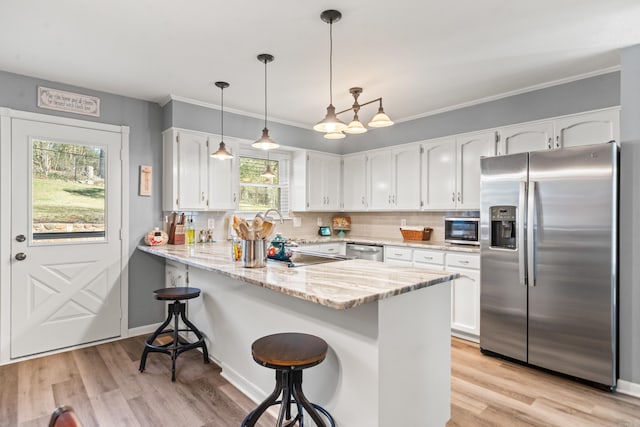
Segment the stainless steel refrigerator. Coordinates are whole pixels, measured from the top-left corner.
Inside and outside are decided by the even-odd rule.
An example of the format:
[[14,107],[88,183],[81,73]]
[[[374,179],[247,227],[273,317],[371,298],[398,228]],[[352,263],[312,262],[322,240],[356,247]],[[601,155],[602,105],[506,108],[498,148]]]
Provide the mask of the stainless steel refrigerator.
[[480,213],[481,297],[480,347],[484,353],[491,352],[541,367],[615,388],[617,376],[617,252],[618,148],[615,143],[601,144],[487,158],[481,159],[481,209]]

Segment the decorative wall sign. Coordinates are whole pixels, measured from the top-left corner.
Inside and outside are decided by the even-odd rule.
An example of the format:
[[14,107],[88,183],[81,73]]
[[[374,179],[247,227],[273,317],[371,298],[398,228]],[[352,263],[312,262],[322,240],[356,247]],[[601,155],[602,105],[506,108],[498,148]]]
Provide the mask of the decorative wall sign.
[[38,99],[37,103],[38,107],[43,108],[80,114],[98,117],[100,116],[100,98],[97,97],[79,94],[38,86]]
[[139,188],[139,196],[151,196],[152,192],[152,166],[140,165]]

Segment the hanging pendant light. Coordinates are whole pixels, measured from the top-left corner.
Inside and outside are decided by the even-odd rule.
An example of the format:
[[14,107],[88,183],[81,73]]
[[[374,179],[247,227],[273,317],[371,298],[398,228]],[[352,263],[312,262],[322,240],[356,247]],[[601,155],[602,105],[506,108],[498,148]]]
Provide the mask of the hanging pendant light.
[[275,178],[275,173],[271,170],[270,166],[269,153],[268,154],[267,152],[268,156],[266,164],[266,168],[265,171],[259,176],[266,178],[271,179]]
[[[325,117],[312,128],[315,130],[321,132],[330,133],[334,136],[336,132],[341,132],[347,128],[347,125],[336,116],[335,109],[332,103],[332,26],[334,22],[337,22],[341,19],[342,15],[338,10],[326,10],[321,13],[321,19],[330,25],[330,59],[329,63],[330,67],[330,83],[329,87],[330,97],[330,103],[327,108],[327,112]],[[326,138],[333,139],[338,139],[336,138],[330,138],[325,135]]]
[[262,135],[262,137],[253,143],[251,147],[267,150],[278,148],[279,144],[269,137],[269,131],[267,125],[267,63],[274,61],[274,56],[269,54],[261,54],[256,57],[259,61],[264,63],[264,68],[265,82],[264,86],[265,90],[265,103],[264,112],[265,110],[264,119],[265,123]]
[[359,95],[363,92],[361,87],[354,87],[350,89],[350,92],[354,98],[354,103],[352,107],[354,114],[353,120],[349,123],[348,127],[342,132],[352,134],[359,134],[367,132],[366,127],[360,122],[358,114],[360,107],[358,100]]
[[228,82],[219,81],[214,83],[217,87],[221,89],[221,108],[220,112],[221,116],[221,139],[218,150],[211,154],[211,157],[216,158],[222,160],[232,159],[233,155],[226,149],[226,146],[223,140],[224,138],[224,97],[223,93],[224,89],[230,86]]
[[382,100],[380,100],[379,108],[377,113],[368,124],[368,126],[373,127],[385,127],[393,125],[394,123],[384,112],[382,105]]

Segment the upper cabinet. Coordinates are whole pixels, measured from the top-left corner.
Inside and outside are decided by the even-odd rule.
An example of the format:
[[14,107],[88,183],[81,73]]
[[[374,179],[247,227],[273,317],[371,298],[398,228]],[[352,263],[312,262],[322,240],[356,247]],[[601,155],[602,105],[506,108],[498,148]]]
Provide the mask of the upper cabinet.
[[557,119],[506,127],[499,130],[500,137],[499,154],[512,154],[530,151],[548,150],[574,146],[609,142],[613,140],[619,141],[619,109],[616,108],[562,117]]
[[[233,177],[237,175],[237,159],[225,160],[211,159],[210,154],[210,142],[215,140],[216,147],[218,143],[214,136],[199,132],[171,128],[163,132],[163,210],[167,211],[180,210],[184,211],[236,209],[237,203],[237,180]],[[225,141],[228,149],[232,151],[236,150],[237,144]]]
[[366,154],[359,153],[354,155],[345,155],[342,160],[343,164],[343,175],[342,173],[343,184],[342,209],[348,211],[359,211],[366,210],[368,206],[367,191],[367,163],[368,159]]
[[413,144],[389,150],[380,150],[369,152],[368,157],[369,210],[386,210],[390,209],[405,210],[420,210],[420,144]]
[[443,210],[456,209],[475,210],[479,209],[480,179],[480,158],[484,156],[488,157],[496,155],[496,132],[480,132],[461,135],[455,138],[445,138],[424,142],[422,149],[422,208],[429,210]]
[[[225,143],[226,149],[235,157],[232,159],[222,160],[208,156],[208,208],[211,210],[234,210],[238,208],[239,204],[239,143],[235,138],[225,137]],[[220,140],[213,137],[209,137],[208,153],[218,150]]]
[[302,151],[294,153],[293,157],[292,190],[292,204],[293,210],[302,211],[339,211],[341,207],[341,157],[337,155]]

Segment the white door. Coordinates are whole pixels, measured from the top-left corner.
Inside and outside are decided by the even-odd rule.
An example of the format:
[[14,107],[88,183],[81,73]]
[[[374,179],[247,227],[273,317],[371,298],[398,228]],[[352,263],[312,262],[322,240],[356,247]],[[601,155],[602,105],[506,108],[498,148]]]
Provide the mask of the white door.
[[347,211],[360,211],[367,208],[366,201],[366,155],[360,154],[359,155],[345,156],[343,166],[343,208]]
[[552,120],[533,124],[528,124],[508,127],[501,130],[500,133],[502,142],[498,155],[512,154],[550,149],[553,147],[553,133],[554,129]]
[[33,121],[13,118],[12,122],[11,257],[11,357],[15,358],[118,336],[121,330],[121,256],[122,188],[121,133]]
[[[235,156],[231,159],[220,159],[209,157],[209,165],[208,200],[207,206],[209,210],[226,210],[237,209],[238,203],[237,192],[238,160],[238,145],[228,139],[225,143],[227,150]],[[208,151],[211,153],[218,149],[220,140],[210,138]]]
[[391,209],[392,185],[392,159],[391,150],[370,152],[368,156],[369,166],[368,170],[370,186],[369,209]]
[[312,210],[324,210],[326,206],[326,197],[324,193],[324,169],[323,171],[324,162],[323,156],[319,154],[309,153],[307,161],[308,198],[308,207]]
[[177,141],[178,147],[178,208],[182,210],[199,210],[206,209],[207,194],[208,190],[207,175],[207,169],[209,157],[207,145],[207,136],[199,134],[193,134],[186,132],[179,132]]
[[479,337],[480,329],[480,314],[479,310],[480,302],[480,272],[476,270],[457,269],[448,266],[447,271],[460,273],[461,277],[451,282],[452,295],[451,304],[451,326],[453,330],[459,331],[475,337]]
[[601,143],[605,143],[614,140],[619,141],[619,111],[617,110],[607,110],[567,117],[556,121],[557,134],[555,148]]
[[488,157],[495,156],[496,152],[496,134],[493,132],[485,132],[466,135],[456,138],[457,144],[456,163],[457,175],[456,184],[457,188],[456,197],[456,209],[476,210],[480,210],[480,179],[481,175],[480,166],[480,158],[483,156]]
[[421,185],[423,208],[431,210],[446,210],[455,208],[455,138],[444,138],[424,143],[421,162],[422,166],[422,183]]
[[420,145],[416,145],[399,149],[393,150],[393,175],[394,179],[392,201],[396,209],[411,210],[416,210],[420,209],[421,194],[420,189]]
[[326,198],[325,210],[335,211],[340,210],[341,204],[340,197],[341,181],[340,177],[341,171],[341,158],[337,156],[325,156],[323,163],[323,186],[324,190],[323,192]]

